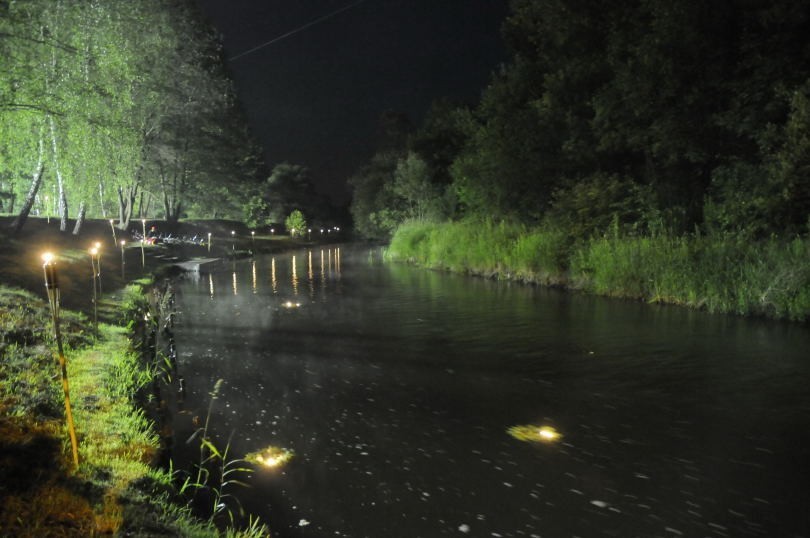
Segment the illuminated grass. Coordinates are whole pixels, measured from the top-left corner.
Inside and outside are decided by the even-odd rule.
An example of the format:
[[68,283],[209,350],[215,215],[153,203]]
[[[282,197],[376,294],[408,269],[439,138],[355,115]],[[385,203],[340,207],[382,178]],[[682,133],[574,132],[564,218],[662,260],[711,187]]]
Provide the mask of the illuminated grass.
[[[71,472],[70,449],[62,417],[61,390],[54,378],[57,369],[46,303],[30,293],[0,287],[0,417],[0,482],[7,491],[0,506],[0,536],[36,536],[151,535],[213,537],[222,535],[214,526],[194,518],[187,507],[174,504],[176,492],[169,473],[153,466],[160,445],[154,427],[136,403],[135,394],[153,378],[129,344],[129,329],[100,323],[100,338],[90,347],[86,319],[63,310],[63,334],[66,341],[70,390],[79,441],[79,471]],[[144,303],[134,286],[117,305],[130,307],[129,318],[137,320],[136,309]],[[227,530],[226,536],[264,536],[267,529],[254,519],[245,531]]]

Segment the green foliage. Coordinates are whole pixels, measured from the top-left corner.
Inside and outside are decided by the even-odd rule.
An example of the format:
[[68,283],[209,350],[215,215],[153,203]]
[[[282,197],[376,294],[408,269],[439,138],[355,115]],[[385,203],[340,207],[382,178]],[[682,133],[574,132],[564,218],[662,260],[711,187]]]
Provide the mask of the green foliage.
[[753,242],[745,238],[724,236],[706,236],[673,238],[662,236],[654,238],[623,237],[594,239],[577,251],[572,259],[571,270],[577,286],[602,294],[681,304],[717,312],[760,315],[801,321],[810,318],[810,271],[806,263],[810,250],[810,241],[799,239],[787,242],[774,239]]
[[266,201],[261,196],[252,196],[243,207],[244,215],[244,221],[247,226],[251,228],[257,228],[271,223],[272,221],[269,216],[270,212],[270,208]]
[[53,213],[57,197],[63,193],[67,209],[76,209],[85,202],[90,217],[120,215],[125,221],[139,215],[161,215],[172,221],[188,211],[226,216],[237,213],[248,192],[234,186],[258,176],[257,152],[235,100],[234,90],[224,73],[217,36],[204,22],[193,2],[156,0],[116,3],[58,2],[40,0],[8,4],[0,21],[0,69],[4,74],[0,85],[0,176],[19,201],[26,196],[38,158],[38,144],[45,145],[45,183],[32,201],[34,214]]
[[390,259],[408,261],[429,267],[445,269],[501,278],[511,278],[557,285],[563,280],[569,245],[568,237],[558,229],[528,229],[521,224],[470,219],[456,222],[436,223],[409,221],[399,227],[390,244],[387,253]]
[[631,228],[646,228],[646,219],[653,210],[650,206],[648,190],[628,179],[614,175],[597,174],[571,185],[557,189],[554,193],[550,219],[566,229],[571,236],[578,238],[584,238],[603,233],[613,225]]
[[306,235],[307,223],[303,214],[301,211],[296,209],[291,212],[285,220],[285,226],[292,237]]
[[401,154],[397,152],[382,152],[374,155],[369,163],[360,168],[348,181],[353,188],[353,197],[351,207],[351,211],[354,222],[355,230],[362,236],[369,239],[388,239],[397,225],[404,221],[405,217],[401,205],[401,200],[396,195],[393,188],[394,176]]
[[502,222],[466,220],[452,223],[409,222],[399,227],[388,249],[389,259],[413,262],[424,266],[498,277],[518,279],[547,284],[558,284],[604,295],[678,304],[720,312],[773,317],[801,321],[810,319],[810,240],[798,238],[789,241],[772,238],[756,242],[741,236],[674,236],[662,233],[654,236],[625,235],[615,228],[612,233],[575,244],[566,232],[549,224],[533,228]]
[[803,24],[810,24],[810,5],[782,0],[766,5],[739,2],[709,3],[687,0],[605,4],[573,3],[562,0],[514,0],[503,30],[513,58],[494,75],[473,112],[444,103],[435,107],[411,139],[410,149],[428,165],[427,173],[392,162],[405,158],[404,150],[385,161],[380,154],[354,177],[353,213],[360,233],[385,239],[397,222],[417,217],[403,186],[437,185],[451,179],[460,212],[478,218],[509,219],[533,225],[552,219],[580,240],[599,233],[616,220],[623,231],[676,234],[692,232],[696,226],[717,233],[741,233],[761,239],[773,233],[803,233],[807,228],[810,187],[807,183],[810,148],[810,57],[803,53]]

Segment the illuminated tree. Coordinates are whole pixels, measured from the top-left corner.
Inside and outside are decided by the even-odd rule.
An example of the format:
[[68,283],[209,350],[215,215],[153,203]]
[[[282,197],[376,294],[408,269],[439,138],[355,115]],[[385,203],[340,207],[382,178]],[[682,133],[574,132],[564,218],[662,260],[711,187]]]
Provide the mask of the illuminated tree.
[[299,210],[293,210],[285,220],[285,226],[292,237],[300,236],[305,233],[307,227],[307,223],[302,212]]

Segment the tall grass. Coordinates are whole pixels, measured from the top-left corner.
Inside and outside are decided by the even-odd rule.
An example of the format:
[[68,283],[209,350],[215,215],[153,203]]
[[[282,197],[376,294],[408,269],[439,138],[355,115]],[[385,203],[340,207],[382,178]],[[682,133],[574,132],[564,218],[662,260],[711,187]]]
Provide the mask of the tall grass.
[[412,262],[427,267],[534,282],[547,285],[562,285],[596,294],[684,305],[716,312],[763,316],[800,321],[810,319],[810,238],[783,239],[775,238],[754,242],[734,235],[626,236],[616,233],[576,243],[562,230],[552,227],[528,228],[517,224],[462,221],[449,223],[407,222],[396,231],[387,252],[389,259]]
[[562,284],[569,243],[565,234],[555,229],[530,229],[518,224],[485,220],[441,223],[407,222],[398,229],[389,246],[387,253],[390,259],[415,263],[423,266],[460,272],[465,272],[497,278],[526,280],[548,284]]

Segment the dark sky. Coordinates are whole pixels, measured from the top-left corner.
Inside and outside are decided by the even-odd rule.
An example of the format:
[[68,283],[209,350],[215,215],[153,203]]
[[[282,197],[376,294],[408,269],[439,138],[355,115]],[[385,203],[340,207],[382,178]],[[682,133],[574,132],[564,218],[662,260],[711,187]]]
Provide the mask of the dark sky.
[[476,102],[493,69],[506,58],[498,29],[507,12],[507,0],[361,0],[357,5],[247,55],[234,57],[352,3],[357,0],[197,0],[205,13],[223,35],[226,57],[239,94],[254,131],[263,146],[269,166],[285,161],[309,166],[318,189],[343,202],[349,200],[344,180],[373,153],[381,113],[390,110],[407,113],[413,123],[418,124],[432,101],[441,96]]

